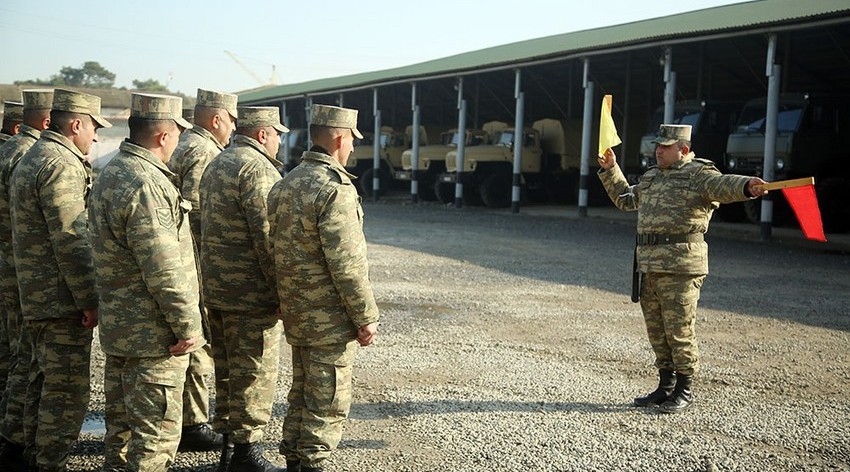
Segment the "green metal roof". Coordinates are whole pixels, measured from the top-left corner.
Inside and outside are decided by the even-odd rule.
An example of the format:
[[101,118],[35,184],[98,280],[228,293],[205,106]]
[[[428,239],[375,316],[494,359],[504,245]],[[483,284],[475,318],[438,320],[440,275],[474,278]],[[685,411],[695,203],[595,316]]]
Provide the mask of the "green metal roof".
[[516,66],[540,61],[564,59],[573,56],[597,54],[613,49],[639,46],[659,42],[668,42],[766,28],[776,28],[788,25],[797,25],[801,27],[824,20],[837,18],[841,21],[850,21],[850,3],[846,0],[758,0],[743,3],[706,9],[618,25],[539,38],[474,51],[416,64],[383,70],[277,86],[269,86],[238,93],[241,103],[254,103],[362,88],[401,81],[431,78],[448,75],[457,75],[502,67]]

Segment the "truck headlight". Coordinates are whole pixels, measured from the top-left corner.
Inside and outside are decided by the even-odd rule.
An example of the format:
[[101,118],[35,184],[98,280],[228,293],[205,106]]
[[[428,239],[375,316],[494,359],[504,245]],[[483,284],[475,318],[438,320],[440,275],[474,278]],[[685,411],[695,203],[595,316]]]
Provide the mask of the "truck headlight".
[[730,170],[735,168],[737,164],[737,162],[735,158],[734,157],[730,157],[727,161],[727,165]]
[[785,165],[784,159],[780,158],[778,158],[775,163],[775,167],[777,171],[781,171],[784,169]]

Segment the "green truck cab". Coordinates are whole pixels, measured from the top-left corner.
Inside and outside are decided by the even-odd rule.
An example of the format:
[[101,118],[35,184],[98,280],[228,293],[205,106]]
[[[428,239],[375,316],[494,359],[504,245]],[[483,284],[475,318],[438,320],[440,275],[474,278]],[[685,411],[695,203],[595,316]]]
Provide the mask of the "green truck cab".
[[[408,126],[403,134],[388,126],[382,126],[380,132],[379,150],[380,166],[379,170],[380,194],[384,193],[395,183],[394,178],[395,173],[402,168],[402,153],[411,146],[412,136],[412,126]],[[355,140],[354,150],[345,166],[347,170],[358,177],[356,185],[360,194],[369,197],[373,196],[374,170],[374,133],[363,133],[364,138]],[[420,142],[428,137],[420,128]]]
[[[784,94],[779,98],[775,157],[774,166],[774,180],[781,180],[813,176],[824,227],[829,232],[845,232],[850,230],[850,199],[847,192],[850,187],[850,154],[850,101],[843,97],[813,97],[806,94]],[[735,131],[728,136],[725,159],[727,171],[739,174],[763,176],[766,112],[766,99],[761,98],[747,102],[741,112]],[[774,221],[780,224],[791,219],[784,199],[777,197],[774,201]],[[748,219],[756,224],[760,221],[760,201],[752,200],[744,204]]]

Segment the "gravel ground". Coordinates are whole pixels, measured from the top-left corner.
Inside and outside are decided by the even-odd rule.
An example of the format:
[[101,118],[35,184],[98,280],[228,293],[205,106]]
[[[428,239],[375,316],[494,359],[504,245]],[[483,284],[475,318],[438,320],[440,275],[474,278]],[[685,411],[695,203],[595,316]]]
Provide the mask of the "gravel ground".
[[[435,205],[405,205],[402,197],[364,205],[374,288],[383,319],[378,344],[359,351],[355,373],[355,398],[342,442],[328,465],[328,471],[506,470],[511,471],[803,471],[850,470],[850,279],[850,256],[709,236],[712,272],[703,288],[697,327],[704,365],[695,382],[696,405],[684,415],[665,415],[631,406],[631,398],[654,389],[655,373],[639,307],[628,300],[634,225],[594,218],[568,219],[469,208],[460,211]],[[98,471],[102,452],[97,424],[103,413],[102,375],[103,355],[95,348],[90,420],[68,468],[73,471]],[[282,463],[277,450],[290,374],[289,349],[283,349],[274,418],[266,431],[267,458]],[[217,453],[180,454],[171,471],[215,470]]]

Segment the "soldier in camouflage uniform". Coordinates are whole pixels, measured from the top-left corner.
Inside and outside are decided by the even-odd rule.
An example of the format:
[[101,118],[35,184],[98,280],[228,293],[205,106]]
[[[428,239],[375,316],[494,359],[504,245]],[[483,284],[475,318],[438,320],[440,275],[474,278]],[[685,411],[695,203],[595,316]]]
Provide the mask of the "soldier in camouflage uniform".
[[[23,433],[23,412],[31,358],[29,337],[22,339],[22,317],[12,247],[11,215],[9,210],[9,187],[11,175],[22,157],[35,143],[50,123],[50,112],[53,96],[53,90],[23,90],[23,120],[19,133],[0,147],[0,292],[5,319],[0,329],[4,329],[6,338],[3,347],[8,349],[9,356],[8,369],[8,380],[3,389],[3,397],[0,403],[0,434],[7,445],[0,454],[0,466],[22,467],[22,453],[26,442]],[[36,418],[27,418],[32,423],[27,429],[34,432]]]
[[198,282],[192,241],[187,218],[191,205],[183,201],[172,180],[174,175],[165,165],[177,145],[181,129],[193,126],[181,118],[181,98],[166,95],[133,94],[131,98],[130,137],[120,145],[118,154],[102,169],[92,189],[89,216],[101,309],[100,342],[106,357],[104,380],[106,431],[104,442],[104,471],[118,470],[164,472],[175,458],[182,427],[182,396],[190,352],[201,349],[206,342],[202,334]]
[[6,101],[2,104],[4,105],[4,110],[2,122],[2,127],[0,127],[0,144],[2,144],[9,140],[13,136],[18,134],[23,117],[23,104],[20,102]]
[[321,471],[323,463],[340,442],[343,424],[349,413],[352,390],[352,370],[357,344],[368,347],[376,338],[379,315],[369,280],[366,243],[362,227],[363,215],[356,189],[351,180],[354,176],[344,169],[353,148],[353,139],[363,137],[356,128],[357,110],[314,104],[310,132],[314,146],[302,155],[301,163],[274,186],[269,196],[269,210],[278,293],[287,342],[292,346],[293,379],[288,398],[289,406],[284,422],[280,453],[285,455],[289,469],[305,472]]
[[[281,124],[277,107],[238,107],[239,120],[233,143],[210,163],[203,176],[200,187],[202,232],[200,247],[204,300],[211,324],[216,374],[216,430],[224,432],[235,445],[229,471],[283,471],[263,457],[260,441],[271,414],[278,369],[281,330],[272,254],[270,252],[267,201],[269,190],[281,178],[277,167],[282,165],[275,158],[281,142],[280,133],[290,131]],[[231,451],[224,449],[219,470],[224,471]]]
[[765,182],[759,178],[736,175],[722,175],[710,160],[696,158],[690,150],[691,126],[662,124],[655,139],[657,165],[650,168],[640,179],[638,184],[630,186],[616,163],[616,155],[609,149],[599,159],[600,169],[598,174],[611,200],[621,210],[638,211],[636,259],[636,268],[641,274],[640,301],[650,342],[654,351],[660,379],[658,388],[646,396],[635,398],[635,406],[660,405],[661,412],[674,413],[684,411],[693,404],[692,379],[699,366],[698,347],[695,332],[696,310],[702,284],[708,272],[707,247],[703,237],[713,212],[720,204],[741,201],[760,196],[764,193],[759,186]]
[[98,300],[87,230],[86,203],[91,183],[91,167],[85,158],[97,136],[97,128],[112,126],[100,114],[100,98],[92,95],[56,88],[53,96],[50,127],[21,159],[12,175],[9,195],[14,257],[24,324],[33,348],[24,418],[38,418],[34,437],[26,430],[28,422],[24,422],[25,436],[34,438],[34,459],[40,471],[64,470],[72,445],[79,433],[88,404],[89,394],[89,373],[92,330],[98,323]]
[[[189,222],[193,237],[196,242],[200,241],[200,210],[199,189],[201,177],[210,161],[221,152],[228,143],[235,126],[237,95],[198,89],[194,115],[195,125],[182,134],[177,148],[168,163],[169,169],[176,174],[178,187],[184,200],[192,204],[192,210],[189,214]],[[211,343],[190,355],[190,365],[184,390],[183,430],[179,450],[214,450],[222,447],[224,441],[221,434],[216,434],[209,424],[209,390],[204,381],[204,375],[212,373],[214,366],[212,354],[214,343],[212,339],[207,340]],[[216,401],[217,416],[225,415]],[[202,309],[202,318],[208,315]],[[204,319],[204,324],[208,327],[208,320]]]

